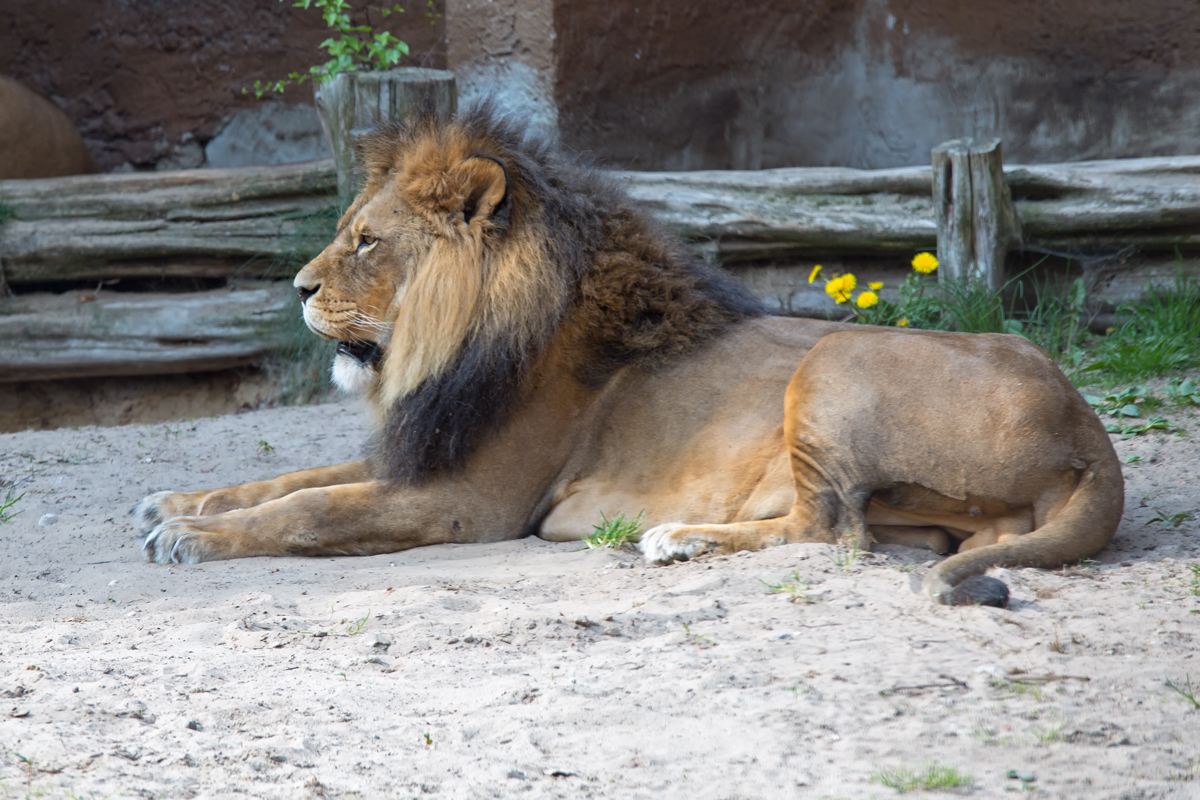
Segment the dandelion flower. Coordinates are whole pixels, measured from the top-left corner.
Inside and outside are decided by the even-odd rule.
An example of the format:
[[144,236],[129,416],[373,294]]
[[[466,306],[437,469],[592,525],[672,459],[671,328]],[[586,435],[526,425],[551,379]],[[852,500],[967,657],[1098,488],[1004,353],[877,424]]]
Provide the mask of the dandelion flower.
[[849,274],[836,277],[826,282],[825,291],[836,303],[840,304],[850,301],[851,293],[855,286],[855,281],[854,276]]
[[921,252],[913,258],[911,264],[914,270],[920,273],[925,274],[932,272],[938,268],[938,260],[932,253],[926,252]]
[[883,282],[868,282],[868,288],[873,291],[877,291],[883,287]]
[[864,291],[856,299],[856,305],[861,308],[868,308],[877,303],[879,299],[877,294],[873,291]]
[[897,327],[906,327],[909,325],[909,321],[907,317],[904,317],[897,321]]
[[808,281],[809,284],[812,284],[816,279],[820,273],[822,268],[821,265],[815,265],[810,274]]

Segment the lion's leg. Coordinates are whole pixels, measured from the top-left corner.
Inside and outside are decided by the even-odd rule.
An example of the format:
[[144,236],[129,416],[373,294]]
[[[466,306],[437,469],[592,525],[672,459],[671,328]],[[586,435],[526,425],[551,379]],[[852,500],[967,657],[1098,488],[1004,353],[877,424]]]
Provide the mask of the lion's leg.
[[364,482],[369,476],[365,459],[341,464],[287,473],[276,478],[213,490],[204,490],[181,493],[163,491],[147,496],[130,510],[138,533],[145,533],[164,521],[177,517],[213,515],[236,509],[252,507],[287,495],[302,489]]
[[319,488],[306,488],[256,506],[209,516],[180,517],[160,523],[143,539],[143,554],[150,561],[187,563],[267,555],[365,555],[392,552],[419,546],[450,542],[475,542],[495,539],[497,531],[520,530],[519,520],[503,509],[503,502],[495,498],[465,497],[462,485],[400,490],[386,482],[372,481]]
[[754,550],[785,543],[841,543],[868,549],[870,542],[865,519],[862,514],[845,509],[835,516],[827,512],[818,504],[807,505],[795,504],[787,516],[773,519],[711,525],[688,525],[673,523],[656,526],[641,536],[639,547],[649,562],[663,564],[676,560],[685,560],[710,551],[730,552]]
[[960,543],[958,551],[963,552],[976,548],[1009,541],[1032,531],[1033,527],[1032,513],[1022,513],[1004,517],[993,518],[990,525],[977,531],[967,539]]
[[945,555],[951,551],[954,539],[947,531],[939,527],[927,527],[896,525],[872,525],[868,527],[873,539],[878,543],[899,545],[917,548],[924,548],[938,554]]

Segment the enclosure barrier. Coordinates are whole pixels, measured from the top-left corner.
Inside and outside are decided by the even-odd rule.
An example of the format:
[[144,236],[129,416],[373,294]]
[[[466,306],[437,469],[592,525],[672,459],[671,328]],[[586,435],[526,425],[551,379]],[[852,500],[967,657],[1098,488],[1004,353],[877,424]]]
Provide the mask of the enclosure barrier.
[[[944,277],[970,277],[999,288],[1013,253],[1056,253],[1085,266],[1095,297],[1112,302],[1130,296],[1151,276],[1169,271],[1179,255],[1200,250],[1200,155],[1003,167],[998,140],[946,142],[933,150],[931,167],[873,170],[825,168],[643,173],[612,172],[635,202],[711,260],[726,265],[781,312],[827,314],[828,300],[806,281],[812,261],[866,260],[889,288],[901,281],[914,252],[937,249]],[[16,214],[0,226],[0,284],[7,280],[17,295],[0,299],[0,381],[176,372],[241,365],[260,359],[272,342],[270,318],[291,296],[287,282],[251,282],[266,275],[274,259],[285,254],[309,220],[334,204],[337,181],[332,160],[272,167],[101,175],[0,182],[0,202]],[[114,291],[112,280],[189,279],[226,283],[225,288],[181,293]]]

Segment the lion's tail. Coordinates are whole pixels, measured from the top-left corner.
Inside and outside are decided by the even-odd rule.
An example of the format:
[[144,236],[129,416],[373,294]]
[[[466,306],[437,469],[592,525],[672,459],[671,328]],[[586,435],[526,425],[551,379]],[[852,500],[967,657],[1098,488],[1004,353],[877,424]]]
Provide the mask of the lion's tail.
[[[1117,455],[1112,455],[1097,461],[1083,472],[1080,482],[1066,505],[1041,527],[1027,534],[1003,543],[977,548],[951,556],[930,570],[923,579],[923,589],[937,602],[950,605],[1003,604],[989,601],[987,596],[1000,588],[1006,601],[1007,591],[1000,582],[993,579],[979,579],[963,585],[970,578],[981,575],[992,567],[1018,567],[1057,568],[1099,552],[1112,538],[1120,521],[1124,504],[1124,483]],[[991,589],[982,581],[990,581]]]

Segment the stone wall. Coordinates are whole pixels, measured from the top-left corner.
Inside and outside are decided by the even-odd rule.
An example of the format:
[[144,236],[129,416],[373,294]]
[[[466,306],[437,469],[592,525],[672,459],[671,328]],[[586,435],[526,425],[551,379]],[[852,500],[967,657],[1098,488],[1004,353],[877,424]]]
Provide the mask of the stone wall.
[[[0,6],[0,71],[47,97],[63,109],[81,131],[91,152],[105,169],[196,167],[206,163],[206,146],[232,125],[235,130],[213,152],[221,166],[319,157],[324,151],[309,84],[291,88],[268,105],[240,91],[257,80],[274,80],[323,60],[317,45],[329,36],[317,9],[294,9],[290,0],[207,0],[198,3],[181,0],[95,0],[85,3],[62,0],[6,0]],[[371,22],[410,43],[412,65],[445,67],[442,20],[440,0],[428,7],[423,0],[383,20],[376,12]],[[364,0],[351,3],[362,15]]]

